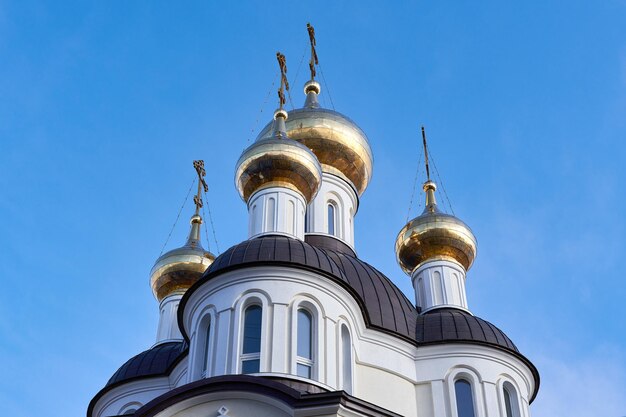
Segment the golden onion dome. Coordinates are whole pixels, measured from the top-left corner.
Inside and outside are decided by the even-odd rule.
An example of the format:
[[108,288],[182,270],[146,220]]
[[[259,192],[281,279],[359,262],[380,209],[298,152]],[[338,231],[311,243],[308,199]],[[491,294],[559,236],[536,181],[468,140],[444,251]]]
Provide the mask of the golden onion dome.
[[[373,169],[373,155],[366,135],[352,120],[338,112],[322,108],[318,101],[318,95],[322,89],[317,81],[308,81],[305,85],[304,90],[307,97],[303,108],[290,111],[286,126],[286,132],[290,138],[303,144],[312,150],[321,164],[323,172],[336,175],[350,182],[360,196],[367,187],[371,178]],[[272,135],[272,127],[269,123],[260,133],[257,140],[264,140]]]
[[191,230],[187,241],[185,245],[167,252],[158,258],[153,267],[150,273],[150,283],[153,293],[159,302],[168,296],[177,293],[182,294],[196,282],[200,279],[203,274],[215,259],[215,256],[210,252],[203,249],[200,240],[200,226],[202,223],[202,218],[196,213],[191,219]]
[[288,113],[282,109],[277,111],[274,116],[274,127],[272,135],[255,142],[243,152],[237,163],[235,178],[236,186],[242,198],[247,202],[251,195],[262,189],[273,187],[284,187],[300,193],[308,203],[314,198],[321,184],[321,177],[322,171],[319,161],[309,148],[300,143],[290,139],[285,130],[285,122]]
[[404,226],[398,235],[395,245],[397,260],[402,269],[409,275],[422,263],[429,260],[440,259],[452,260],[463,266],[465,270],[469,270],[476,256],[477,250],[477,245],[475,237],[469,227],[457,217],[441,212],[437,207],[434,193],[436,189],[435,183],[429,180],[423,185],[426,193],[426,206],[422,214],[409,222]]

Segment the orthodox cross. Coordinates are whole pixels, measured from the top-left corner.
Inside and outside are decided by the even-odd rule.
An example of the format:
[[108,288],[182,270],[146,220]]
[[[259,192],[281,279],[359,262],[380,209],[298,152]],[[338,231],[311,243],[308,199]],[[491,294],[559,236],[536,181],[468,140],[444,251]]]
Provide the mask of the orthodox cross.
[[311,75],[311,80],[313,81],[316,75],[315,65],[319,64],[317,55],[316,50],[316,46],[315,31],[313,26],[309,23],[307,23],[307,28],[309,36],[311,48],[311,58],[309,64]]
[[429,164],[428,157],[427,144],[426,139],[425,130],[423,126],[421,128],[422,135],[425,158],[425,164],[428,182],[430,180]]
[[203,189],[205,193],[208,192],[208,186],[204,179],[206,174],[204,166],[204,160],[193,160],[193,166],[197,172],[198,178],[198,188],[197,193],[194,197],[194,202],[196,206],[196,215],[199,215],[200,208],[204,207],[203,206],[202,195],[201,193]]
[[280,107],[281,111],[286,102],[286,98],[285,97],[284,90],[289,91],[289,84],[286,75],[287,71],[286,60],[285,56],[282,53],[278,52],[276,54],[280,69],[281,73],[281,83],[278,92]]

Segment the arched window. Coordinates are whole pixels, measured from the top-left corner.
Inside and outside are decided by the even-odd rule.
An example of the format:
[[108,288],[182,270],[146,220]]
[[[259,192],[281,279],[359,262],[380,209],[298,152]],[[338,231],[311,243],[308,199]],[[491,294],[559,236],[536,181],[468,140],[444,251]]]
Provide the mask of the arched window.
[[286,222],[287,226],[286,228],[287,232],[295,235],[296,234],[295,225],[295,205],[293,201],[289,200],[287,204],[287,209]]
[[252,305],[247,307],[244,313],[244,321],[243,338],[241,358],[241,372],[244,374],[256,373],[260,371],[261,332],[262,324],[262,308],[258,305]]
[[276,204],[276,200],[273,198],[269,198],[267,205],[266,215],[267,217],[267,222],[266,231],[274,231],[275,229],[275,220]]
[[517,394],[515,389],[511,383],[505,382],[503,385],[504,403],[505,409],[505,413],[506,417],[519,417],[519,405],[517,399]]
[[341,330],[342,358],[341,357],[342,365],[342,389],[348,393],[352,393],[352,350],[351,339],[349,331],[346,325],[342,323]]
[[327,216],[328,234],[335,236],[336,234],[336,205],[331,200],[327,205]]
[[457,417],[475,417],[474,403],[471,383],[464,379],[458,379],[454,384],[455,390],[457,413]]
[[426,300],[424,282],[422,275],[418,280],[418,288],[419,292],[418,297],[419,307],[424,308]]
[[306,378],[312,378],[314,361],[313,352],[313,319],[311,313],[305,309],[302,308],[297,311],[297,353],[296,366],[297,375]]
[[433,301],[434,305],[438,305],[442,304],[443,296],[443,292],[442,279],[441,275],[439,271],[434,271],[433,276]]
[[132,408],[127,410],[122,414],[125,415],[131,415],[135,413],[136,411],[136,409]]
[[208,377],[209,375],[210,350],[210,345],[211,325],[210,316],[206,321],[203,344],[202,349],[202,355],[203,359],[202,364],[202,377]]

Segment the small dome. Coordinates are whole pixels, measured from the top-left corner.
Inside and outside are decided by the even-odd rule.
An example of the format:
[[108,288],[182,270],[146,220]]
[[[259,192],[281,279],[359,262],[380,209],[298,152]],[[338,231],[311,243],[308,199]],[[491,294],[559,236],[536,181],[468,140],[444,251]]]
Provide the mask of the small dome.
[[275,113],[274,131],[271,136],[257,141],[244,151],[238,161],[235,176],[236,186],[242,198],[247,202],[251,195],[261,189],[272,187],[286,187],[303,195],[307,203],[313,199],[319,189],[321,182],[321,167],[315,155],[305,146],[289,138],[285,131],[285,121],[287,114],[284,110],[280,110]]
[[[286,132],[290,138],[303,144],[314,153],[322,167],[323,172],[333,174],[345,179],[352,184],[359,195],[363,193],[367,187],[371,178],[373,169],[373,155],[366,135],[352,120],[338,112],[320,107],[317,97],[321,89],[319,84],[314,81],[310,81],[305,84],[305,93],[307,97],[303,108],[290,111],[286,124]],[[272,124],[270,123],[259,134],[257,142],[272,136]]]
[[194,215],[191,220],[191,231],[188,239],[185,245],[167,252],[158,258],[153,267],[150,273],[150,283],[153,293],[159,302],[169,295],[176,293],[183,293],[198,280],[215,259],[214,255],[203,248],[200,242],[200,226],[202,222],[202,218],[198,215]]
[[460,264],[468,271],[476,257],[477,247],[476,240],[470,228],[463,222],[454,216],[440,212],[436,204],[434,193],[436,186],[434,182],[428,180],[424,185],[424,190],[427,194],[426,207],[422,214],[405,225],[398,235],[395,246],[398,263],[409,276],[420,264],[428,260],[440,258],[450,259]]

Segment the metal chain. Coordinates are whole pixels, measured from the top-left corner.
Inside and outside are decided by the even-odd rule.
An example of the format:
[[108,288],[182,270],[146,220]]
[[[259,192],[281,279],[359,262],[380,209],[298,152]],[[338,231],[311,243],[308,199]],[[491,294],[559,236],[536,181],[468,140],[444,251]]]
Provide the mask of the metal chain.
[[216,235],[216,232],[211,211],[208,197],[207,192],[204,192],[205,199],[208,213],[209,213],[209,218],[213,234],[213,236],[218,254],[219,256],[221,253]]
[[[305,47],[301,60],[298,66],[294,80],[292,82],[293,85],[297,85],[297,82],[300,70],[301,70],[302,64],[306,54],[308,47]],[[294,108],[293,103],[291,99],[290,93],[288,90],[289,99],[292,106],[292,110],[294,110]]]
[[455,214],[453,209],[449,198],[442,180],[438,170],[437,167],[436,163],[433,157],[432,156],[432,152],[429,151],[429,155],[435,169],[436,174],[439,182],[443,191],[443,193],[447,201],[451,214],[454,216]]
[[330,93],[330,90],[326,81],[323,70],[321,66],[322,65],[318,63],[318,67],[320,68],[320,72],[322,77],[323,83],[324,81],[325,88],[328,92],[328,96],[330,100],[331,105],[333,110],[335,110],[335,107],[333,102],[332,97]]
[[168,235],[159,255],[159,257],[162,255],[167,244],[179,219],[183,209],[194,185],[196,181],[196,180],[195,176],[185,198],[179,210],[178,214],[174,223]]
[[256,119],[253,127],[251,130],[251,134],[247,142],[249,143],[254,135],[255,131],[259,124],[260,119],[263,112],[264,107],[266,106],[268,101],[271,94],[274,89],[276,80],[278,77],[278,72],[275,76],[270,88],[267,94]]
[[418,178],[421,171],[422,162],[423,158],[423,154],[424,153],[420,152],[420,157],[415,174],[414,182],[409,204],[409,206],[406,219],[406,223],[408,223],[411,211],[414,198],[416,189],[417,188]]
[[[204,223],[205,238],[206,238],[207,245],[207,249],[210,253],[211,251],[211,246],[208,234],[208,227],[206,221]],[[204,208],[204,203],[202,206],[202,215],[203,219],[207,219]],[[207,198],[205,193],[204,201],[208,204]]]

